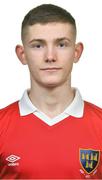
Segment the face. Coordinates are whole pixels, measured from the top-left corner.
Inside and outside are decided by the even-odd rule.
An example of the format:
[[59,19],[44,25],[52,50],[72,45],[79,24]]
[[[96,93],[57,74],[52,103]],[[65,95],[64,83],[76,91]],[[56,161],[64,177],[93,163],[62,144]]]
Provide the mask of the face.
[[66,23],[49,23],[44,25],[40,24],[36,24],[31,26],[29,26],[26,37],[24,41],[24,46],[17,45],[16,50],[16,51],[19,58],[23,64],[28,64],[29,69],[31,78],[31,81],[33,84],[36,83],[41,86],[48,87],[55,87],[65,83],[70,79],[73,63],[78,61],[82,51],[82,45],[81,43],[75,44],[75,37],[74,33],[73,28],[70,24]]

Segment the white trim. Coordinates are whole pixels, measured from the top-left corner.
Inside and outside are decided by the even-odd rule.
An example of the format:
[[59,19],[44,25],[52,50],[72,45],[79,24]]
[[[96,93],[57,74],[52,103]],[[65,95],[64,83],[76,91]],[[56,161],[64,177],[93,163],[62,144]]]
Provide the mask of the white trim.
[[79,118],[81,118],[83,115],[84,107],[84,103],[82,99],[81,95],[78,89],[76,89],[76,91],[74,99],[70,105],[64,110],[64,112],[53,118],[52,119],[50,118],[45,114],[37,109],[32,103],[28,96],[27,89],[24,93],[20,101],[19,102],[19,106],[20,114],[21,116],[25,116],[32,113],[38,117],[43,121],[49,125],[50,125],[50,126],[55,124],[59,122],[67,117],[71,115],[72,116]]

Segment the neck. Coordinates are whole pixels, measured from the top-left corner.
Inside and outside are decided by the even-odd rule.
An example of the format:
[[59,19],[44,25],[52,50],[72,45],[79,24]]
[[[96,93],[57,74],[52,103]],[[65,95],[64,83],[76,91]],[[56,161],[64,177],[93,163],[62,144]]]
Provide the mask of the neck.
[[41,111],[51,118],[52,118],[59,114],[63,112],[67,106],[71,103],[74,97],[74,91],[72,87],[71,89],[70,83],[66,82],[68,83],[66,83],[61,86],[53,88],[45,88],[40,86],[40,87],[36,84],[35,86],[35,83],[33,87],[32,85],[31,88],[29,92],[29,97],[34,105]]

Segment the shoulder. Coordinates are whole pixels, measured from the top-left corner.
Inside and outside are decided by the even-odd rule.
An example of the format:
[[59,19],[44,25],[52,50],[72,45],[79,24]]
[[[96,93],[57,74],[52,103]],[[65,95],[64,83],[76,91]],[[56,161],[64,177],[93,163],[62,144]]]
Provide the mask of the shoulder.
[[18,109],[18,101],[15,102],[9,105],[8,106],[1,109],[0,110],[0,120],[1,118],[1,117],[15,113],[17,113]]
[[85,111],[91,115],[97,116],[101,118],[102,120],[102,108],[97,106],[96,105],[86,101],[84,101],[85,107]]
[[18,101],[15,102],[2,109],[0,109],[0,142],[2,137],[3,139],[4,135],[5,137],[6,135],[10,129],[12,129],[15,125],[16,119],[18,118],[19,114],[19,112]]
[[19,114],[19,112],[18,101],[15,102],[2,109],[0,109],[0,132],[2,128],[8,126],[9,122],[13,119],[17,117]]

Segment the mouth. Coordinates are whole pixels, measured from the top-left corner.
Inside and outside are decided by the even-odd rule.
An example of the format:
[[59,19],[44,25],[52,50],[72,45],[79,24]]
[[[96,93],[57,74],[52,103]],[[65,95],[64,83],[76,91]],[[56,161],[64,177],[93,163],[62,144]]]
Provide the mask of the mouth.
[[40,70],[52,72],[57,71],[62,69],[63,68],[51,67],[49,68],[43,68]]

